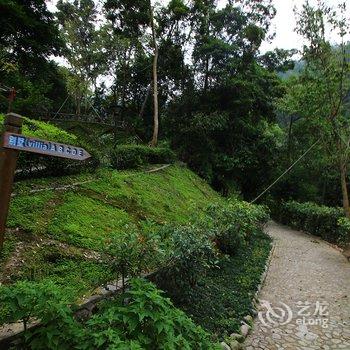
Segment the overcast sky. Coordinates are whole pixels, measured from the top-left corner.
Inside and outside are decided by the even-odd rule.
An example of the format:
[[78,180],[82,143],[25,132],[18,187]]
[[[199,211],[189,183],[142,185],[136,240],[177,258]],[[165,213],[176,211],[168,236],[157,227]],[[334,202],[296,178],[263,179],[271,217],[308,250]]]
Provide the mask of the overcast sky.
[[[262,46],[262,51],[272,50],[277,47],[279,48],[290,49],[292,48],[301,49],[303,44],[300,37],[294,30],[296,25],[293,10],[294,6],[300,7],[306,0],[273,0],[277,13],[272,23],[272,29],[275,29],[276,35],[271,43],[265,42]],[[57,0],[47,1],[49,9],[54,12]],[[331,6],[335,6],[345,0],[325,0]],[[218,0],[219,6],[224,6],[227,0]],[[170,0],[157,0],[162,3],[168,3]],[[331,38],[336,41],[336,36],[331,33]],[[310,0],[311,4],[317,0]]]

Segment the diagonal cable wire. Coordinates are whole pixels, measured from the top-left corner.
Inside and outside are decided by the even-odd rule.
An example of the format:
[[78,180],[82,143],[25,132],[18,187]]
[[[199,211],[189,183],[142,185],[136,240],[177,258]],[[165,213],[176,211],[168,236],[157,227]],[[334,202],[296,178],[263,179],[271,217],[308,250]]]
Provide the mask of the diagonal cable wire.
[[320,139],[319,139],[311,145],[300,157],[283,172],[279,177],[262,192],[253,200],[249,203],[253,204],[255,202],[269,190],[286,174],[302,159],[320,142]]

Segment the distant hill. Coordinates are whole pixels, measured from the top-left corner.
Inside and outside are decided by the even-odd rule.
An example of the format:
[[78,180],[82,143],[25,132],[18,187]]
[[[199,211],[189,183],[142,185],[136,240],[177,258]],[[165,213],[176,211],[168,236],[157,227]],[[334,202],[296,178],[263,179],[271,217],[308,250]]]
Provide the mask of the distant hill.
[[283,80],[287,79],[293,75],[298,76],[303,69],[305,65],[305,62],[301,60],[296,62],[293,69],[285,72],[278,72],[278,76],[282,78]]

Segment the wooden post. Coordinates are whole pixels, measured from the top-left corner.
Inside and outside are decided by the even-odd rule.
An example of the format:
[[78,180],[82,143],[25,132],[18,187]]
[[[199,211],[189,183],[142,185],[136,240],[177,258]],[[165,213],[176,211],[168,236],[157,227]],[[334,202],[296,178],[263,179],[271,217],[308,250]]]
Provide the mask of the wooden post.
[[[2,141],[0,151],[0,251],[2,250],[3,246],[7,219],[10,201],[16,166],[19,151],[14,149],[3,148],[3,139]],[[10,132],[18,134],[21,134],[21,130],[23,122],[23,118],[19,115],[14,113],[10,113],[6,115],[4,123],[3,136],[5,132]]]
[[10,93],[8,99],[9,103],[8,104],[8,112],[9,114],[12,110],[12,105],[14,100],[16,96],[16,91],[14,87],[12,87],[12,90],[11,88]]

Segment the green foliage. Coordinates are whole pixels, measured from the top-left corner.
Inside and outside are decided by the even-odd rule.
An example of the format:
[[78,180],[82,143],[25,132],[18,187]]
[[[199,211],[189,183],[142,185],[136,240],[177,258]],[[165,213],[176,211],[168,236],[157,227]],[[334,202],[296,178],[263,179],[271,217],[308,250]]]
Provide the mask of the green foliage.
[[135,227],[131,227],[121,234],[113,236],[108,243],[107,247],[105,248],[107,253],[114,258],[111,262],[114,271],[117,275],[115,280],[119,280],[120,275],[122,278],[122,286],[125,287],[125,280],[127,277],[138,276],[147,271],[155,270],[164,263],[165,252],[163,249],[164,244],[161,240],[157,231],[151,228],[152,224],[143,228],[142,232],[138,231]]
[[[161,289],[166,290],[173,300],[179,301],[188,299],[189,295],[192,295],[192,289],[197,286],[202,277],[212,268],[216,266],[222,253],[233,256],[240,250],[246,249],[261,233],[263,225],[267,222],[269,215],[264,207],[237,201],[231,201],[227,204],[210,205],[206,211],[196,217],[193,222],[184,226],[164,226],[161,230],[161,236],[170,238],[170,246],[166,266],[151,277]],[[215,244],[220,249],[215,249]]]
[[217,259],[217,253],[207,233],[201,228],[193,224],[189,224],[184,226],[167,225],[161,228],[161,236],[168,240],[167,254],[165,262],[160,270],[152,277],[160,288],[166,290],[171,296],[173,300],[178,300],[183,298],[185,293],[196,285],[201,275],[205,274],[209,266],[214,265]]
[[348,225],[347,221],[343,219],[344,214],[343,210],[340,208],[321,206],[311,202],[301,203],[292,201],[283,203],[280,207],[279,216],[282,223],[287,224],[297,229],[300,229],[320,237],[332,243],[336,243],[341,244]]
[[136,168],[148,164],[152,164],[173,163],[175,159],[175,155],[169,148],[163,147],[153,147],[138,145],[130,144],[132,145],[124,145],[116,146],[111,155],[111,162],[113,167],[117,169],[125,169]]
[[98,286],[113,278],[112,268],[108,263],[101,259],[87,259],[82,253],[71,248],[67,248],[63,250],[57,247],[43,246],[37,249],[33,248],[22,257],[27,261],[26,265],[18,272],[13,272],[11,276],[11,282],[18,280],[27,280],[34,283],[39,282],[53,282],[63,290],[71,295],[70,302],[76,301],[79,297],[90,293]]
[[337,243],[341,245],[341,246],[345,246],[349,244],[350,242],[350,221],[349,219],[345,217],[342,217],[338,219],[338,226],[337,230],[338,234]]
[[21,320],[24,325],[24,329],[27,330],[28,321],[32,318],[45,318],[46,313],[51,313],[53,307],[58,308],[62,305],[63,300],[59,290],[53,283],[48,282],[35,284],[23,281],[20,281],[10,287],[4,286],[0,286],[0,303],[1,307],[0,316],[0,324],[14,322]]
[[237,250],[255,238],[255,235],[261,231],[261,227],[268,221],[269,215],[265,207],[253,205],[248,203],[235,200],[230,200],[226,206],[210,205],[207,210],[207,213],[211,221],[210,226],[212,231],[212,235],[215,239],[220,250],[226,254],[233,255],[235,254]]
[[7,223],[8,227],[20,227],[30,232],[35,233],[42,233],[46,231],[47,222],[49,219],[48,215],[49,205],[50,202],[54,197],[53,193],[47,192],[41,192],[33,194],[26,194],[22,196],[18,196],[14,197],[11,201],[10,211]]
[[[347,202],[346,185],[348,174],[348,167],[350,156],[348,145],[350,137],[349,130],[349,99],[343,97],[348,95],[350,84],[349,44],[345,37],[350,25],[347,15],[348,10],[345,2],[337,7],[330,6],[323,0],[316,3],[306,2],[295,12],[296,22],[296,30],[301,36],[305,43],[302,52],[302,59],[299,63],[298,74],[290,77],[285,84],[286,94],[278,100],[277,107],[282,114],[281,119],[288,129],[288,135],[286,151],[286,168],[305,151],[318,139],[318,144],[307,157],[305,161],[297,165],[293,170],[294,174],[293,178],[285,182],[283,189],[279,192],[279,196],[287,200],[292,199],[303,201],[314,201],[322,204],[338,206],[340,202],[339,198],[343,197],[344,208],[350,216]],[[330,27],[335,32],[339,33],[339,40],[335,44],[325,28]]]
[[114,235],[117,235],[122,233],[131,220],[129,214],[122,209],[109,205],[98,199],[90,198],[82,193],[67,192],[63,195],[62,204],[56,207],[47,228],[47,233],[60,240],[82,247],[99,250],[103,249],[105,242]]
[[[72,334],[78,335],[78,331],[80,326],[74,318],[73,311],[69,306],[67,300],[68,295],[63,293],[53,283],[46,282],[36,284],[25,282],[19,282],[10,287],[1,287],[0,299],[8,308],[4,314],[2,321],[9,322],[14,322],[20,319],[24,322],[25,331],[22,337],[22,344],[25,349],[68,349],[72,342],[71,340]],[[29,320],[34,321],[40,321],[43,326],[35,326],[27,331],[26,327]]]
[[91,183],[86,184],[82,187],[97,193],[102,197],[107,199],[118,208],[122,208],[130,214],[136,223],[146,219],[154,220],[158,223],[186,223],[191,217],[194,210],[202,210],[206,207],[208,202],[225,202],[205,181],[201,179],[187,168],[176,165],[173,165],[160,171],[151,173],[144,173],[140,171],[129,171],[121,172],[106,170],[100,172],[97,180]]
[[[9,215],[8,226],[14,228],[18,227],[30,233],[43,234],[74,245],[92,249],[103,249],[110,239],[122,234],[134,225],[141,228],[146,219],[154,221],[158,224],[169,223],[186,223],[191,218],[193,211],[201,211],[206,207],[208,202],[225,202],[205,182],[189,170],[184,167],[174,165],[158,172],[148,173],[137,171],[118,172],[106,169],[99,170],[96,174],[78,175],[56,179],[38,179],[34,181],[16,182],[14,192],[19,194],[12,199]],[[54,187],[65,187],[74,183],[83,183],[74,190],[68,188],[64,191],[43,191],[35,193],[28,193],[34,188],[42,189]]]
[[[51,141],[73,144],[77,142],[77,138],[76,136],[65,131],[51,124],[36,120],[24,117],[24,121],[22,131],[25,136],[44,139]],[[2,127],[4,120],[5,116],[2,114],[0,114],[0,126]]]
[[[83,174],[66,177],[20,181],[15,183],[14,188],[16,195],[11,201],[8,224],[10,228],[19,228],[18,234],[9,233],[6,238],[5,250],[0,265],[5,266],[11,253],[18,243],[28,245],[32,248],[20,253],[20,259],[25,262],[3,274],[2,281],[9,284],[21,280],[28,280],[34,283],[42,281],[54,281],[62,290],[67,289],[71,290],[72,302],[84,295],[89,295],[98,285],[120,278],[124,269],[124,275],[133,276],[143,272],[151,271],[166,263],[171,246],[171,235],[160,235],[159,226],[171,222],[174,226],[187,224],[194,212],[202,213],[208,202],[224,203],[224,200],[201,179],[185,167],[174,165],[154,174],[140,171],[131,171],[119,172],[101,168],[96,174]],[[77,247],[108,252],[113,255],[107,265],[103,262],[87,259]],[[57,253],[57,248],[42,244],[41,239],[46,242],[48,238],[57,240],[56,246],[63,242],[68,243]],[[54,191],[50,188],[69,186],[65,191]],[[41,190],[47,188],[47,190],[31,193],[32,189]],[[70,188],[74,183],[83,184]]]
[[176,305],[187,313],[194,321],[219,339],[234,332],[239,332],[239,328],[243,317],[251,313],[252,305],[252,298],[260,281],[271,247],[269,237],[264,234],[260,231],[248,245],[237,249],[235,256],[221,256],[217,263],[217,267],[213,266],[206,274],[201,276],[196,286]]
[[[39,239],[34,245],[29,241],[20,244],[26,246],[26,250],[21,252],[19,259],[25,262],[20,268],[13,267],[9,267],[2,272],[1,280],[5,285],[16,286],[19,281],[26,282],[27,287],[35,289],[38,284],[42,285],[54,283],[58,290],[65,295],[67,302],[74,303],[83,296],[90,295],[97,287],[106,283],[114,278],[114,274],[111,266],[102,257],[98,259],[95,255],[88,252],[83,252],[73,247],[50,244],[42,244]],[[18,237],[11,237],[10,235],[6,238],[6,242],[11,242],[14,248],[20,242]],[[5,300],[1,306],[8,310],[9,306]]]
[[[130,282],[131,288],[120,299],[114,302],[108,302],[98,315],[92,317],[87,323],[87,327],[91,330],[91,334],[86,333],[86,338],[87,344],[78,348],[82,349],[98,349],[102,348],[135,349],[219,349],[209,340],[209,335],[196,325],[182,312],[174,307],[170,300],[163,297],[159,291],[151,283],[136,279]],[[128,300],[125,306],[122,300]]]
[[58,110],[59,105],[66,96],[64,82],[58,72],[57,65],[47,58],[59,54],[64,44],[60,39],[58,31],[53,14],[49,12],[45,2],[35,0],[25,1],[16,0],[12,1],[0,1],[0,11],[3,15],[0,19],[0,79],[1,83],[0,98],[0,112],[8,109],[8,97],[12,86],[18,91],[11,110],[33,117],[38,117],[38,114],[45,114],[55,106]]
[[67,306],[65,299],[57,290],[53,284],[31,286],[21,283],[11,288],[3,287],[1,296],[2,300],[6,300],[10,307],[6,315],[7,320],[27,319],[34,316],[41,320],[42,325],[26,332],[24,338],[24,343],[28,349],[67,349],[72,348],[84,350],[101,349],[195,349],[220,349],[211,342],[208,334],[195,324],[181,311],[175,308],[169,299],[164,298],[158,290],[150,283],[140,279],[130,281],[130,289],[115,300],[106,301],[97,314],[93,315],[86,323],[80,323],[75,320],[72,309]]

